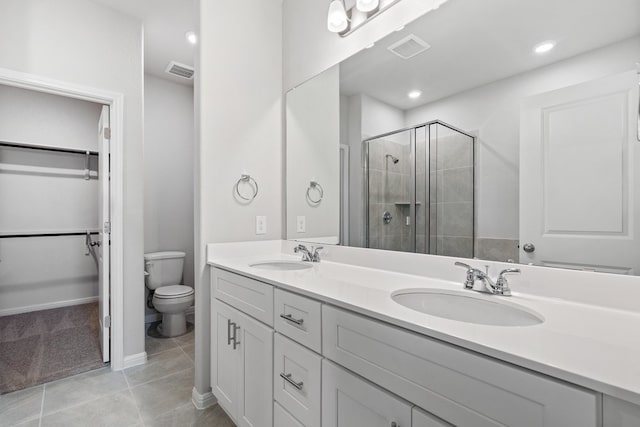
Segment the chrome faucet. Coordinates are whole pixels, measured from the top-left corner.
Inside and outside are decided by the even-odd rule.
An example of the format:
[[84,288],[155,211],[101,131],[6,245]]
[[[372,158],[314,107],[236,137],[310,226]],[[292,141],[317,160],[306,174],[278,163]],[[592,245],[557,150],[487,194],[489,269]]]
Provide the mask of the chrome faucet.
[[319,247],[315,248],[312,246],[310,251],[305,245],[300,244],[294,248],[294,253],[302,253],[302,261],[311,262],[320,262],[320,252],[324,247]]
[[488,266],[486,266],[486,271],[483,271],[461,262],[455,262],[456,267],[457,266],[463,267],[467,269],[464,285],[465,289],[475,290],[474,287],[476,280],[480,280],[484,286],[484,289],[476,291],[490,293],[494,295],[511,296],[511,291],[506,276],[508,274],[517,274],[521,272],[521,270],[516,268],[510,268],[502,270],[499,274],[495,282],[490,277],[488,274]]

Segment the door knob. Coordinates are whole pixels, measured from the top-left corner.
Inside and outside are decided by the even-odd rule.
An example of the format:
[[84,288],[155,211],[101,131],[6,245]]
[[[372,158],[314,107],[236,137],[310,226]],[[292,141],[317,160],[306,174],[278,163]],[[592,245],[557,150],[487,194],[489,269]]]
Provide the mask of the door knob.
[[523,250],[527,253],[533,253],[535,250],[535,245],[532,243],[525,243],[523,246]]

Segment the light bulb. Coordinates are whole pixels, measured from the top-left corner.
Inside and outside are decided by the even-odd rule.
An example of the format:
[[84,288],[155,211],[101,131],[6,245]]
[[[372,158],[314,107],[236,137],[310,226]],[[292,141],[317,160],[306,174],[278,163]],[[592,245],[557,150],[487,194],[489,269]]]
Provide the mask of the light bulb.
[[327,24],[328,29],[332,32],[339,33],[347,29],[348,25],[348,20],[346,12],[344,5],[341,0],[333,0],[330,4],[328,13]]
[[550,51],[554,48],[556,43],[553,41],[546,41],[535,46],[534,48],[534,52],[540,54],[546,53]]
[[359,11],[364,12],[369,12],[375,10],[379,5],[379,0],[357,0],[356,6]]
[[197,42],[197,35],[192,31],[190,31],[185,34],[186,39],[192,44],[196,44]]

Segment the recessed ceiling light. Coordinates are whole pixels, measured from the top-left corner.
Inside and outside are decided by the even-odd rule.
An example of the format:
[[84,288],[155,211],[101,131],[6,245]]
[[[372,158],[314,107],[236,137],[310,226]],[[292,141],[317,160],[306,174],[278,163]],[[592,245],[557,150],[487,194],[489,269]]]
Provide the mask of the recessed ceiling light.
[[540,54],[546,53],[550,51],[555,47],[556,43],[557,42],[551,41],[546,41],[541,43],[540,43],[533,48],[535,49],[533,49],[535,53]]
[[418,90],[415,90],[408,93],[408,97],[412,99],[416,99],[420,97],[422,94],[422,92]]
[[194,44],[198,43],[197,42],[197,36],[194,31],[190,31],[186,33],[185,36],[189,43]]
[[365,47],[365,49],[369,49],[375,46],[375,43],[373,43]]
[[405,27],[404,25],[400,27],[395,30],[397,32],[402,31]]

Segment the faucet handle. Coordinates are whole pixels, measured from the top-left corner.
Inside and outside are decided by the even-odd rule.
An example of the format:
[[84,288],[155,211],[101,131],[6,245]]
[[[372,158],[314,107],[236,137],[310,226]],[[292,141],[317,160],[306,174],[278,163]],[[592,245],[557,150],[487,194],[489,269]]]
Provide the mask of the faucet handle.
[[465,263],[461,262],[455,262],[454,265],[457,266],[466,268],[467,270],[471,270],[474,268],[469,265]]
[[318,246],[320,247],[312,247],[312,252],[313,250],[312,257],[312,261],[315,262],[320,262],[320,257],[321,251],[325,248],[322,246]]
[[455,262],[454,265],[459,267],[463,267],[467,269],[466,278],[464,285],[465,289],[473,289],[475,283],[476,275],[477,270],[473,267],[465,263],[459,262]]
[[506,277],[504,277],[508,274],[518,274],[522,271],[518,268],[509,268],[501,271],[498,276],[495,287],[496,287],[496,293],[507,296],[511,295],[511,291]]

